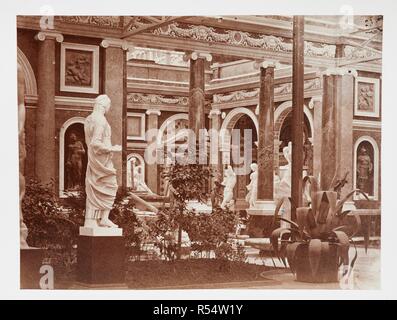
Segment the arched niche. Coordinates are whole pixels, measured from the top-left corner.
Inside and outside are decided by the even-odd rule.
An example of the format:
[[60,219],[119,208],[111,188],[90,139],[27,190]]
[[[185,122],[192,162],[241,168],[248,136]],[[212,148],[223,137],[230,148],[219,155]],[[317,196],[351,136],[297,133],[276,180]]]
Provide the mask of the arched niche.
[[[354,143],[354,159],[353,166],[354,170],[353,179],[353,187],[361,190],[367,194],[370,199],[375,200],[379,200],[379,150],[378,145],[374,138],[367,136],[362,136]],[[363,199],[362,195],[356,194],[354,197],[355,200]]]
[[81,188],[84,188],[85,184],[85,178],[87,163],[87,147],[85,143],[84,130],[84,124],[85,118],[81,117],[74,117],[67,120],[62,126],[60,130],[59,166],[59,191],[61,197],[65,197],[70,192],[74,192]]
[[133,185],[133,181],[132,183],[133,178],[133,174],[132,169],[133,171],[132,163],[135,159],[135,165],[140,167],[140,172],[142,176],[142,180],[145,181],[145,163],[144,159],[140,154],[134,153],[130,153],[127,157],[127,187],[132,189]]

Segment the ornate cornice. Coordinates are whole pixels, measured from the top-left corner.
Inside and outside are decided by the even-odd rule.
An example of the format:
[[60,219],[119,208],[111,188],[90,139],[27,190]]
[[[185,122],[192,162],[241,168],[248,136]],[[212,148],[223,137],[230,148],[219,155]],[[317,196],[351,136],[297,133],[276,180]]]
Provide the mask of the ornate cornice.
[[189,101],[188,97],[168,96],[155,94],[133,93],[129,93],[127,97],[127,101],[136,104],[162,105],[175,105],[188,106],[188,101]]
[[41,41],[48,40],[50,39],[55,40],[59,43],[63,42],[64,38],[64,37],[61,33],[54,31],[41,31],[36,34],[35,39]]
[[103,40],[102,39],[101,46],[104,48],[114,47],[124,49],[122,50],[127,50],[129,47],[129,45],[127,41],[115,38],[107,38]]

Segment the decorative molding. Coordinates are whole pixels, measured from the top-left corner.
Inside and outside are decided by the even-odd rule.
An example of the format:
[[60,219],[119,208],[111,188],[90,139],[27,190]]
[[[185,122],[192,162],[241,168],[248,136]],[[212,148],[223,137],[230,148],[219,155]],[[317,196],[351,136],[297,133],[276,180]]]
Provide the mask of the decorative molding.
[[100,45],[105,49],[111,47],[120,48],[124,50],[128,50],[129,49],[129,45],[127,41],[115,38],[107,38],[103,39]]
[[85,25],[95,26],[100,27],[113,28],[117,29],[122,27],[121,25],[120,16],[56,16],[56,19],[59,19],[61,22],[66,23]]
[[177,105],[188,106],[189,99],[188,97],[170,96],[161,95],[155,94],[133,93],[129,93],[127,97],[127,101],[131,103],[138,104],[162,105]]
[[168,65],[183,67],[188,67],[189,65],[188,61],[184,60],[184,53],[180,52],[163,50],[150,48],[136,47],[130,47],[127,54],[127,60],[135,59],[153,61],[157,64],[161,64]]
[[41,41],[48,40],[46,39],[51,39],[55,40],[59,43],[63,42],[64,38],[63,34],[60,33],[55,31],[41,31],[36,34],[35,39]]
[[94,102],[94,98],[73,97],[67,96],[55,96],[55,104],[58,105],[68,106],[79,107],[93,107]]
[[150,109],[146,110],[146,115],[155,115],[159,116],[161,115],[161,111],[158,109]]
[[350,59],[360,59],[369,58],[367,59],[376,58],[380,58],[382,57],[381,52],[378,52],[374,50],[375,49],[370,50],[366,48],[363,48],[347,45],[344,47],[343,54],[344,52],[344,57]]
[[[71,92],[88,93],[99,94],[99,47],[95,45],[91,45],[72,43],[65,43],[67,42],[61,44],[60,65],[60,91]],[[92,55],[90,61],[86,61],[85,63],[91,63],[89,70],[91,71],[89,85],[84,84],[77,84],[75,85],[67,84],[67,77],[69,76],[68,72],[71,73],[73,81],[75,76],[79,79],[81,79],[80,75],[81,69],[79,68],[80,62],[77,63],[77,67],[74,65],[69,69],[67,70],[69,67],[66,54],[67,50],[73,51],[88,52]],[[77,75],[76,72],[72,69],[77,69]]]
[[379,121],[361,120],[354,119],[353,122],[353,129],[362,129],[366,130],[371,129],[378,131],[380,131],[382,127],[382,123]]

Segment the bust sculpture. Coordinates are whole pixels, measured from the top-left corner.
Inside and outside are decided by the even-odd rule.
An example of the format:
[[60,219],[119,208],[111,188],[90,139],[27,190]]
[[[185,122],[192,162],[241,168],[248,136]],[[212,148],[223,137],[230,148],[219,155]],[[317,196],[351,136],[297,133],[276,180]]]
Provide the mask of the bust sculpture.
[[113,153],[122,151],[121,145],[111,145],[111,128],[104,115],[109,112],[111,105],[111,99],[106,95],[100,95],[95,100],[93,112],[86,118],[84,125],[84,130],[86,143],[88,150],[88,160],[85,183],[86,193],[87,197],[86,202],[85,220],[84,227],[91,228],[103,227],[114,228],[119,227],[109,219],[109,213],[112,208],[118,188],[115,169],[112,160]]
[[221,209],[225,209],[227,205],[228,207],[232,205],[233,203],[233,190],[235,186],[237,181],[236,174],[235,174],[231,165],[228,165],[227,169],[225,170],[224,179],[221,184],[224,186],[223,199],[221,205]]
[[253,208],[254,207],[257,200],[258,177],[258,166],[255,162],[250,165],[252,172],[250,175],[250,184],[246,187],[248,191],[247,195],[246,196],[246,200],[249,204],[249,208]]

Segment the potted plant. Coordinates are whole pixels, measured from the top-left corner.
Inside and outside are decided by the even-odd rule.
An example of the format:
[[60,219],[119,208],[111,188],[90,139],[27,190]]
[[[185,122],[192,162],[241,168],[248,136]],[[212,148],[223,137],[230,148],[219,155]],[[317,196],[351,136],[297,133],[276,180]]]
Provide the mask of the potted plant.
[[343,205],[354,193],[359,192],[368,200],[367,196],[359,190],[352,190],[342,199],[338,199],[339,191],[335,188],[331,191],[320,191],[318,181],[313,176],[306,176],[303,181],[303,187],[309,187],[307,206],[296,208],[296,222],[278,216],[278,212],[286,198],[281,199],[276,207],[275,218],[289,223],[290,227],[281,227],[274,230],[271,236],[271,242],[274,252],[284,264],[287,258],[290,269],[296,276],[296,281],[321,283],[330,282],[338,282],[338,268],[343,264],[345,273],[352,269],[357,258],[357,249],[353,258],[349,260],[349,250],[351,242],[355,246],[352,238],[359,230],[361,225],[360,216],[352,212],[356,224],[348,224],[348,215],[351,211],[343,211]]

